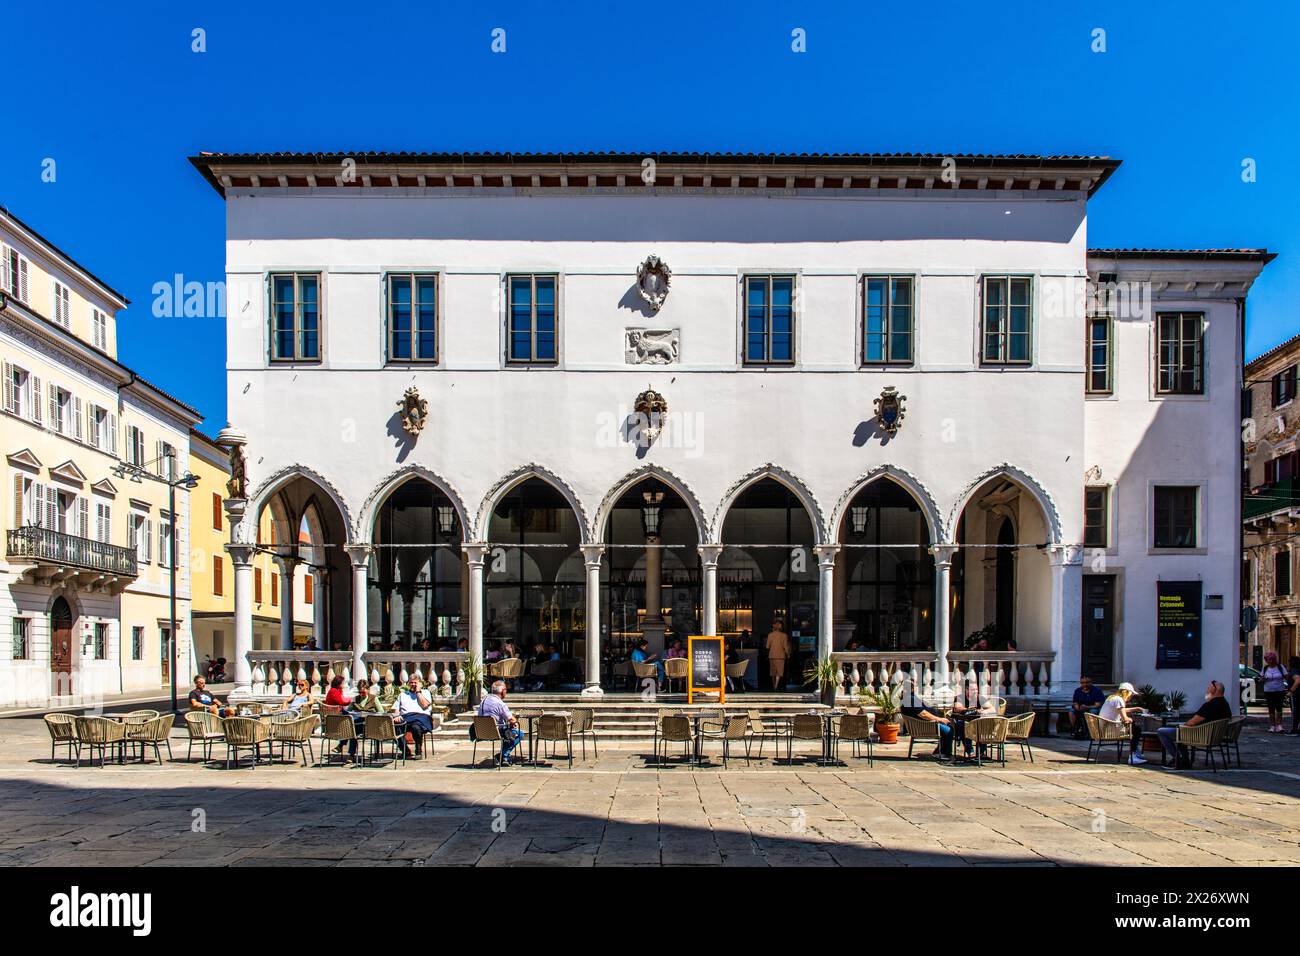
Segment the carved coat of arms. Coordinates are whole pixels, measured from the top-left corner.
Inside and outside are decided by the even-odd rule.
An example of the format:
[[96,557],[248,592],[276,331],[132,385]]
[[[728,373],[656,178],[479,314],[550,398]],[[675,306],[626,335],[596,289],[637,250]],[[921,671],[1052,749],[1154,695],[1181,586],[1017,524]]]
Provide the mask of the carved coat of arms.
[[420,397],[418,390],[414,385],[406,389],[403,398],[397,403],[399,407],[404,430],[412,436],[418,436],[426,425],[428,414],[428,401]]
[[666,263],[657,256],[651,254],[637,268],[637,290],[642,299],[656,312],[661,308],[670,290],[671,278],[671,271]]
[[882,431],[890,437],[894,437],[899,429],[905,416],[905,395],[900,395],[894,387],[885,387],[882,391],[880,396],[874,400],[877,422]]
[[638,442],[646,446],[654,442],[663,429],[668,411],[668,403],[662,395],[651,388],[637,395],[634,406],[638,421]]

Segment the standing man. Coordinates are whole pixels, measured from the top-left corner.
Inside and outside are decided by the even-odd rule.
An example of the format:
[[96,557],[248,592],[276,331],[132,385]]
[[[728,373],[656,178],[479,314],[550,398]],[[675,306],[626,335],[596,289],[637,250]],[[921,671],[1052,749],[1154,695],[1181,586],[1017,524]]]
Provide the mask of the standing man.
[[1093,684],[1092,679],[1087,676],[1081,676],[1078,687],[1073,694],[1070,716],[1073,735],[1074,739],[1079,739],[1086,735],[1086,723],[1083,717],[1085,713],[1098,714],[1106,697],[1100,688]]
[[784,622],[778,618],[773,620],[772,629],[767,638],[766,646],[773,691],[782,689],[786,664],[790,656],[790,641],[789,636],[784,630]]
[[510,755],[522,739],[522,733],[517,727],[517,723],[505,701],[508,692],[506,683],[502,680],[495,680],[490,687],[490,692],[481,702],[478,709],[478,716],[491,716],[495,721],[501,736],[501,761],[503,766],[511,765]]

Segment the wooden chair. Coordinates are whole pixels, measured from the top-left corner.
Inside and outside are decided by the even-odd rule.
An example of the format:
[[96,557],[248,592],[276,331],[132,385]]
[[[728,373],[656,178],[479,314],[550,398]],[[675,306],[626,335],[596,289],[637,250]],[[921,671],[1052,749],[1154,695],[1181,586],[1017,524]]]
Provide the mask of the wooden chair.
[[665,677],[669,693],[673,688],[673,682],[678,681],[680,685],[687,680],[689,672],[689,664],[686,658],[670,658],[664,661]]
[[364,720],[363,731],[369,754],[364,760],[375,761],[381,756],[383,748],[387,745],[392,747],[394,752],[392,764],[395,768],[399,761],[405,763],[405,755],[404,734],[400,734],[392,717],[386,714],[367,714]]
[[1031,711],[1008,718],[1006,743],[1016,743],[1020,748],[1022,760],[1025,758],[1027,752],[1030,763],[1034,762],[1032,748],[1029,742],[1030,735],[1036,715]]
[[270,724],[259,719],[248,717],[227,717],[222,720],[222,727],[227,749],[227,770],[232,766],[232,754],[234,765],[238,765],[240,750],[247,749],[253,751],[253,768],[260,760],[260,747],[266,743],[270,753]]
[[494,762],[499,770],[502,765],[501,754],[502,739],[500,730],[494,717],[489,716],[475,715],[469,728],[469,736],[473,744],[471,763],[477,767],[476,753],[478,742],[488,743],[494,755]]
[[145,750],[148,746],[153,748],[157,762],[162,763],[160,751],[160,746],[167,746],[169,763],[174,759],[170,746],[170,734],[174,724],[174,714],[169,713],[160,715],[148,721],[140,728],[130,731],[130,739],[140,746],[141,763],[145,758]]
[[911,759],[915,742],[932,741],[939,747],[942,739],[941,725],[934,721],[928,721],[921,718],[900,714],[900,721],[903,731],[909,736],[909,745],[907,758]]
[[1176,729],[1175,742],[1180,750],[1185,747],[1189,750],[1193,761],[1198,750],[1204,750],[1212,770],[1217,772],[1214,754],[1216,750],[1220,750],[1228,734],[1230,718],[1208,722],[1194,726],[1181,725]]
[[[356,730],[356,722],[350,714],[336,713],[323,716],[321,761],[328,766],[335,756],[341,756],[346,762],[347,758],[343,753],[342,744],[355,743],[359,740]],[[333,749],[329,747],[330,743],[338,744]]]
[[[816,740],[821,745],[824,738],[823,720],[820,716],[813,714],[795,714],[791,720],[790,733],[787,739],[787,764],[792,764],[793,754],[793,744],[795,740]],[[823,755],[819,752],[817,759],[821,759]]]
[[570,709],[572,720],[571,733],[582,741],[584,760],[586,759],[585,746],[585,741],[588,736],[592,739],[594,756],[598,757],[597,739],[594,727],[594,712],[591,708],[579,707]]
[[303,766],[307,766],[307,760],[310,755],[312,763],[316,762],[315,753],[312,747],[312,736],[319,723],[319,717],[312,715],[293,720],[277,722],[273,721],[270,727],[270,742],[280,744],[280,760],[285,762],[287,752],[297,750],[300,754],[303,762]]
[[65,744],[69,750],[67,758],[70,762],[75,756],[79,755],[80,743],[77,732],[76,718],[72,715],[59,713],[44,714],[44,722],[51,739],[51,763],[56,761],[56,746]]
[[861,744],[866,742],[868,766],[873,766],[872,735],[873,714],[846,714],[839,720],[838,727],[834,734],[833,742],[837,759],[840,741],[851,741],[854,756],[861,758]]
[[991,716],[966,721],[964,725],[964,734],[967,740],[971,742],[977,766],[982,766],[982,749],[988,747],[991,755],[995,752],[1001,764],[1005,767],[1005,745],[1007,740],[1009,720],[1004,717]]
[[691,719],[684,715],[676,714],[662,716],[659,722],[659,732],[656,738],[656,751],[655,755],[656,763],[660,761],[658,747],[662,743],[666,761],[669,744],[682,743],[684,748],[684,758],[689,765],[693,760],[691,749],[694,743],[694,734]]
[[187,749],[187,762],[192,760],[192,749],[196,742],[200,745],[203,761],[210,761],[213,743],[224,740],[221,718],[206,710],[192,710],[184,715],[185,724],[189,735],[189,741]]
[[535,733],[539,748],[545,753],[545,747],[548,742],[552,745],[550,756],[554,757],[555,745],[559,742],[566,742],[568,763],[571,770],[573,759],[573,725],[571,719],[567,716],[559,714],[542,714],[536,721]]
[[1123,722],[1106,720],[1095,714],[1085,712],[1084,717],[1089,736],[1089,746],[1086,760],[1092,760],[1094,746],[1097,750],[1098,760],[1103,747],[1114,742],[1117,749],[1117,763],[1122,762],[1124,745],[1129,745],[1131,750],[1131,732]]
[[121,722],[97,716],[79,716],[75,718],[77,735],[80,742],[77,752],[77,766],[80,767],[80,753],[83,748],[89,750],[89,760],[93,766],[95,750],[99,749],[101,769],[104,766],[106,755],[115,748],[122,757],[126,741],[126,728]]

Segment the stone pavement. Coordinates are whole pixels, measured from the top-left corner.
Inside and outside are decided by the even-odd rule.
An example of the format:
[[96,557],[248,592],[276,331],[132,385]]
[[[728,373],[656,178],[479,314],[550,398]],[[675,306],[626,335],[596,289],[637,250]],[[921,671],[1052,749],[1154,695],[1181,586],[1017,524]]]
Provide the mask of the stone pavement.
[[1300,741],[1250,729],[1242,736],[1246,770],[1178,772],[1108,763],[1084,764],[1082,744],[1065,740],[1038,741],[1032,765],[1010,748],[1007,767],[945,767],[927,759],[903,760],[907,746],[878,748],[875,767],[851,758],[839,767],[736,760],[723,770],[714,744],[711,768],[646,768],[642,750],[601,749],[600,759],[548,760],[545,768],[470,769],[468,745],[440,748],[437,757],[403,766],[308,768],[287,764],[228,770],[217,764],[184,763],[184,735],[174,735],[175,763],[78,768],[50,763],[48,742],[40,720],[0,720],[0,864],[65,866],[678,865],[772,866],[901,865],[1287,865],[1300,863],[1300,773],[1294,773]]

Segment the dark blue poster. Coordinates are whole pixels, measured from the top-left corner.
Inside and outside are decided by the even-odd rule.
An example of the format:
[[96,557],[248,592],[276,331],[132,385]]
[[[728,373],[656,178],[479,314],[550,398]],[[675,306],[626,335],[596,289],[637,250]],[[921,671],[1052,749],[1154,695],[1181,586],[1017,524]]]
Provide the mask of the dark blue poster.
[[1201,665],[1202,615],[1201,581],[1161,581],[1157,583],[1158,597],[1157,620],[1157,655],[1156,668],[1161,669],[1199,669]]

